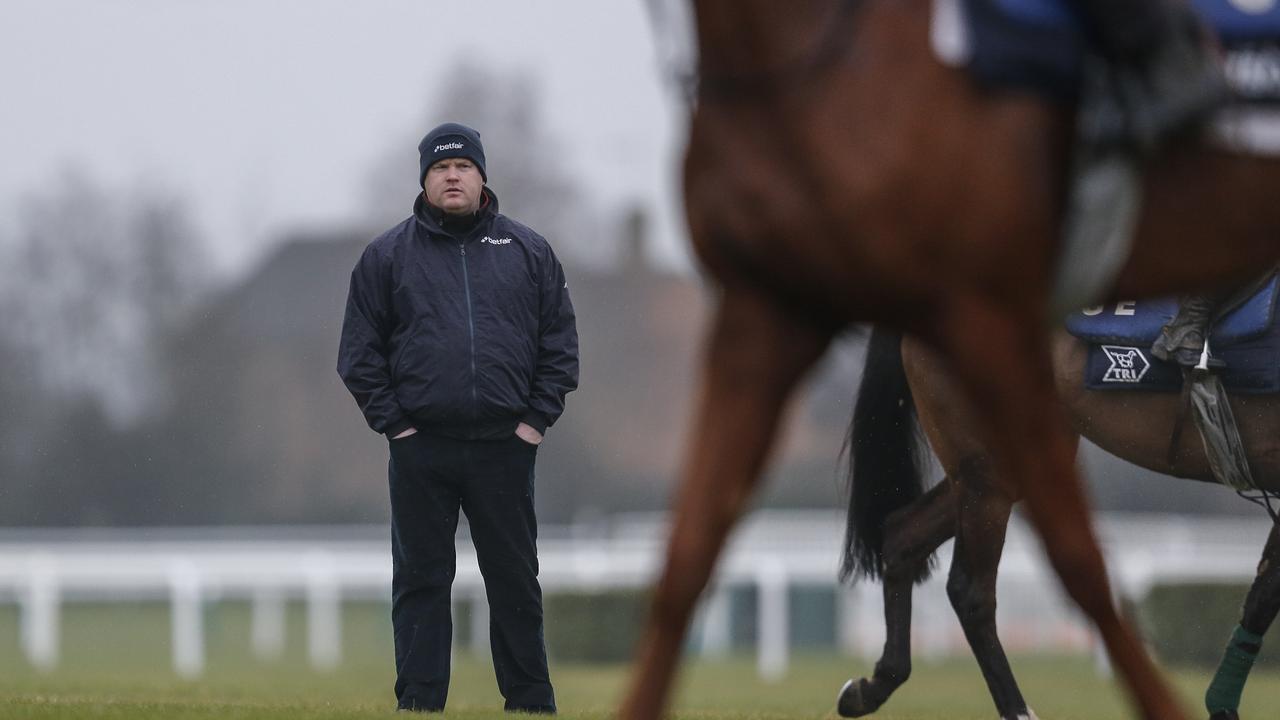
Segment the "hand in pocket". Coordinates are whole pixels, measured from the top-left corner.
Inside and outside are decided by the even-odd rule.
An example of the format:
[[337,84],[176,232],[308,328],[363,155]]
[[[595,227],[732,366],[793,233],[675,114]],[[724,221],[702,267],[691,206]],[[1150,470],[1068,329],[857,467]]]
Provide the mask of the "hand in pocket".
[[515,431],[516,436],[525,442],[532,445],[539,445],[543,439],[543,435],[538,431],[525,423],[520,422]]

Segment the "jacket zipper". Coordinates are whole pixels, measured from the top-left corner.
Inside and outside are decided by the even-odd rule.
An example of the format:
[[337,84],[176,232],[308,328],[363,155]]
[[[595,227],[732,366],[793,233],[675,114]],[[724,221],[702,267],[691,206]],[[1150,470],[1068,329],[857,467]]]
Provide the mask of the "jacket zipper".
[[478,416],[478,403],[474,322],[465,248],[465,242],[459,242],[461,256],[467,312],[470,348],[472,410],[473,420]]

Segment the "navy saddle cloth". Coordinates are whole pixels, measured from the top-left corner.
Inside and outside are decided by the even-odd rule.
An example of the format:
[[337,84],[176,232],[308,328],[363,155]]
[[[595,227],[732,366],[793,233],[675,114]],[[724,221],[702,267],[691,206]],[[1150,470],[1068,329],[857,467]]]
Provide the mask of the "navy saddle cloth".
[[[1129,390],[1176,391],[1182,387],[1182,375],[1179,366],[1153,358],[1149,350],[1161,329],[1176,314],[1177,304],[1172,298],[1113,304],[1072,313],[1064,324],[1068,333],[1091,344],[1085,371],[1085,384],[1089,390]],[[1236,392],[1258,394],[1280,392],[1280,328],[1275,311],[1277,297],[1280,293],[1280,278],[1275,276],[1254,295],[1215,323],[1210,338],[1211,353],[1228,365],[1220,374],[1225,387]]]
[[[1082,24],[1067,0],[962,0],[972,41],[969,68],[981,82],[991,85],[1029,89],[1063,101],[1074,101],[1079,82],[1082,60],[1087,45]],[[1192,6],[1218,34],[1227,53],[1227,76],[1242,99],[1251,102],[1280,102],[1280,3],[1273,4],[1262,0],[1190,0]]]

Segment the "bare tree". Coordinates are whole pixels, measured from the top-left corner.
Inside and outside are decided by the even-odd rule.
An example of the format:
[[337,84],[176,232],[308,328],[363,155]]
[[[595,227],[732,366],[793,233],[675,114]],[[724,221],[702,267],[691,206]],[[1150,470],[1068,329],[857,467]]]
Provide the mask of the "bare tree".
[[33,359],[41,385],[49,392],[64,398],[92,397],[101,403],[108,417],[119,424],[136,420],[164,394],[156,384],[155,340],[159,332],[188,309],[207,284],[204,270],[208,265],[184,204],[170,194],[148,191],[125,194],[112,193],[77,171],[66,171],[49,191],[28,196],[20,209],[18,237],[0,291],[7,312],[0,334],[23,354]]

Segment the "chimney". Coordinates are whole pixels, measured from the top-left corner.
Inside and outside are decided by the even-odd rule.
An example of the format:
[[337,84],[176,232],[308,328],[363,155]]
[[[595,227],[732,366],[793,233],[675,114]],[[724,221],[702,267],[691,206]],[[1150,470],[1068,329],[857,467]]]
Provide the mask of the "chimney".
[[646,251],[648,228],[648,214],[637,204],[626,212],[623,224],[623,243],[621,261],[621,269],[625,274],[646,273],[650,270]]

